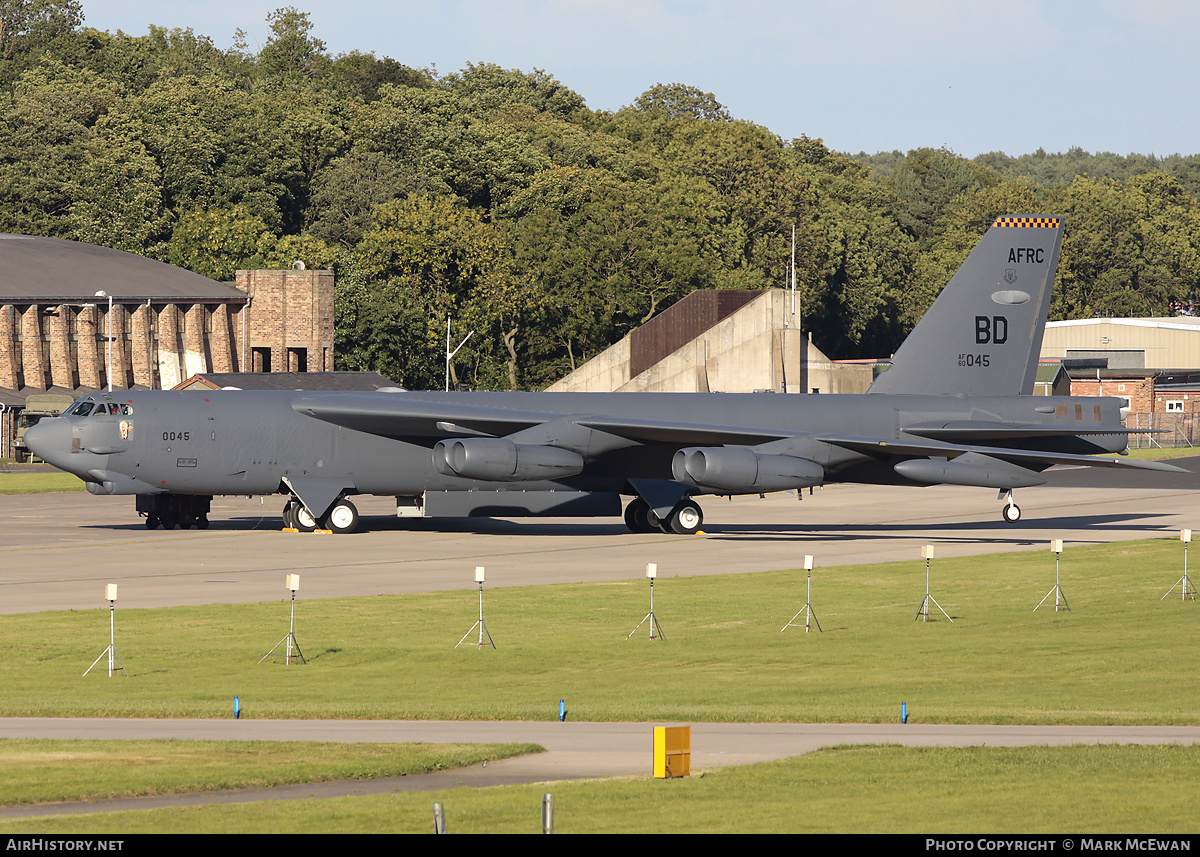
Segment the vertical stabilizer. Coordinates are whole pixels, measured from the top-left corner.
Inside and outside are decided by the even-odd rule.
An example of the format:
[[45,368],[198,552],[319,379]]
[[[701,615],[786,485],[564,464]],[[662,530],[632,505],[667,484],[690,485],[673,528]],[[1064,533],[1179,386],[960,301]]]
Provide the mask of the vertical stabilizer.
[[1031,394],[1064,230],[1064,217],[1020,215],[998,217],[893,357],[892,366],[876,379],[869,393],[987,396]]

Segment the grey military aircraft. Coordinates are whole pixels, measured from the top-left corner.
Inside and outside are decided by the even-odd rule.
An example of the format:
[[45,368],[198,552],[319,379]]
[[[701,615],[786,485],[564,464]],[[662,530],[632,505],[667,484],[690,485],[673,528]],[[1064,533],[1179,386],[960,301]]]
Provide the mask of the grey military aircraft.
[[84,396],[62,417],[43,420],[25,434],[28,447],[47,462],[79,476],[93,494],[134,494],[148,527],[205,526],[212,496],[287,494],[282,521],[299,530],[355,531],[360,517],[350,497],[361,494],[395,496],[399,516],[513,517],[621,515],[634,532],[696,533],[703,520],[696,497],[799,489],[839,482],[913,485],[948,484],[998,489],[1005,521],[1021,518],[1012,490],[1046,483],[1040,472],[1056,464],[1172,470],[1175,466],[1110,457],[1128,446],[1118,398],[1032,397],[1036,367],[1063,235],[1061,217],[1024,215],[998,218],[867,392],[859,395],[410,392],[121,391]]

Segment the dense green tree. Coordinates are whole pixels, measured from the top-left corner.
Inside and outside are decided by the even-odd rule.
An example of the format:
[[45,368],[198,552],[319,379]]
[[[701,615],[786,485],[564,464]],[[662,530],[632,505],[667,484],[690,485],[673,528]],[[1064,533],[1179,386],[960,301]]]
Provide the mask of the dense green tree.
[[[442,383],[442,354],[447,319],[454,320],[464,312],[471,301],[504,289],[509,253],[504,233],[473,210],[445,198],[418,195],[376,206],[374,222],[355,248],[349,263],[353,283],[364,284],[340,303],[340,321],[349,341],[344,341],[347,366],[378,369],[406,386],[420,389],[439,388]],[[384,364],[380,341],[394,342],[400,331],[409,339],[405,348]]]
[[1197,228],[1200,224],[1196,201],[1173,178],[1161,172],[1133,178],[1127,183],[1077,178],[1062,196],[1068,212],[1068,229],[1059,270],[1059,286],[1050,309],[1054,318],[1076,318],[1098,316],[1152,316],[1169,314],[1171,301],[1190,299],[1200,281]]
[[52,50],[58,43],[74,34],[83,22],[84,18],[81,0],[0,0],[0,61],[7,63],[21,57],[35,56],[47,50]]
[[163,206],[161,190],[161,169],[139,140],[115,136],[102,121],[86,147],[86,156],[81,165],[77,190],[70,211],[71,237],[80,241],[137,253],[155,252],[167,229],[169,218]]
[[659,310],[698,287],[712,286],[710,263],[698,244],[697,198],[706,191],[695,183],[646,187],[600,171],[571,168],[550,170],[539,176],[523,200],[524,215],[508,223],[515,257],[515,276],[539,285],[542,294],[540,308],[545,323],[525,343],[540,367],[533,379],[537,385],[547,384],[620,338]]
[[928,239],[934,234],[936,220],[945,213],[955,199],[962,195],[976,192],[999,180],[994,174],[947,150],[924,148],[910,151],[903,164],[897,166],[887,182],[901,205],[897,215],[901,223],[920,239]]
[[307,212],[310,219],[309,231],[326,241],[349,248],[357,244],[373,220],[375,207],[384,203],[416,193],[422,194],[449,195],[449,189],[419,174],[411,165],[398,163],[387,155],[377,152],[352,152],[330,162],[313,183],[310,205]]
[[844,156],[805,136],[786,145],[766,128],[734,119],[714,96],[684,84],[655,85],[618,112],[590,111],[578,95],[545,71],[523,72],[481,62],[445,76],[358,51],[330,58],[306,14],[288,6],[269,15],[269,41],[252,53],[240,31],[229,49],[191,31],[153,26],[142,36],[85,29],[75,0],[0,0],[0,229],[90,241],[169,260],[222,280],[242,266],[304,264],[337,269],[336,323],[340,366],[379,369],[413,386],[441,387],[446,318],[455,322],[455,339],[476,331],[454,362],[458,378],[473,386],[500,388],[544,386],[697,288],[765,288],[789,284],[792,229],[796,229],[796,282],[805,326],[832,357],[869,356],[891,352],[998,214],[1061,213],[1069,219],[1053,312],[1059,317],[1115,313],[1159,314],[1196,293],[1200,157],[1068,152],[1010,156],[995,151],[968,161],[940,148]]
[[639,111],[650,116],[670,120],[688,119],[709,122],[724,122],[731,121],[732,117],[726,108],[717,101],[714,95],[683,84],[663,84],[659,83],[641,94],[634,102],[634,107]]
[[311,34],[312,26],[308,13],[299,12],[293,7],[283,7],[269,14],[266,19],[272,34],[260,51],[258,57],[259,68],[265,75],[285,77],[315,77],[327,62],[324,42]]
[[1016,179],[998,183],[959,197],[937,222],[934,236],[924,243],[917,259],[909,288],[905,290],[898,308],[904,331],[911,330],[995,220],[1002,215],[1025,213],[1034,214],[1063,214],[1057,194],[1025,179]]
[[270,243],[271,234],[265,222],[243,206],[234,206],[226,209],[214,210],[195,210],[181,217],[173,232],[168,250],[168,262],[217,280],[233,281],[236,270],[258,268],[264,266],[260,248],[266,243]]
[[66,237],[72,232],[71,211],[80,193],[83,167],[89,154],[95,125],[119,100],[115,86],[90,71],[71,68],[55,60],[49,60],[25,72],[14,86],[0,117],[0,231]]
[[329,65],[328,73],[337,90],[351,97],[358,97],[365,103],[371,103],[379,98],[383,87],[396,85],[420,88],[431,86],[434,79],[429,72],[413,69],[387,57],[378,60],[373,53],[352,51],[335,57]]
[[[890,354],[905,334],[904,319],[899,311],[907,302],[917,253],[915,242],[895,217],[899,204],[889,189],[873,180],[870,171],[860,163],[827,149],[821,141],[803,137],[793,141],[789,153],[796,168],[813,184],[814,197],[814,230],[799,247],[797,289],[803,309],[804,324],[820,348],[830,354]],[[806,268],[800,268],[800,260],[808,261]]]

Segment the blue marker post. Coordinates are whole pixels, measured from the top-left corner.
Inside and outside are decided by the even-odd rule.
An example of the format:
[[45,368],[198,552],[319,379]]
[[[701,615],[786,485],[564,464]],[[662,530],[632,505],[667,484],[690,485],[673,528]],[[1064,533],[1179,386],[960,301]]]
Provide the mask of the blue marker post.
[[906,702],[902,702],[901,711],[901,720],[902,724],[907,724],[907,706]]
[[237,696],[235,696],[234,705],[234,715],[235,719],[240,719],[240,698]]
[[560,722],[565,722],[565,701],[560,698],[559,711],[559,718]]

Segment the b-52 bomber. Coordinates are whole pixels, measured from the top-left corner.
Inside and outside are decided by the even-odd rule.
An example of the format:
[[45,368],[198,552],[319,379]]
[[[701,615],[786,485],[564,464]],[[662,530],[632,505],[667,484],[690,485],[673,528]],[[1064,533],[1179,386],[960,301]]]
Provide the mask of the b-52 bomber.
[[48,462],[83,479],[93,494],[134,495],[149,527],[205,526],[212,496],[287,494],[282,521],[295,529],[352,532],[360,525],[353,495],[395,495],[400,516],[508,517],[621,515],[633,532],[696,533],[703,520],[697,496],[764,493],[842,482],[911,485],[948,484],[998,489],[1005,521],[1021,518],[1012,490],[1046,483],[1041,471],[1058,464],[1178,471],[1171,465],[1106,457],[1128,446],[1118,398],[1031,396],[1065,224],[1061,217],[1025,215],[998,217],[865,395],[410,392],[121,391],[84,396],[62,417],[43,420],[24,436],[30,449]]

